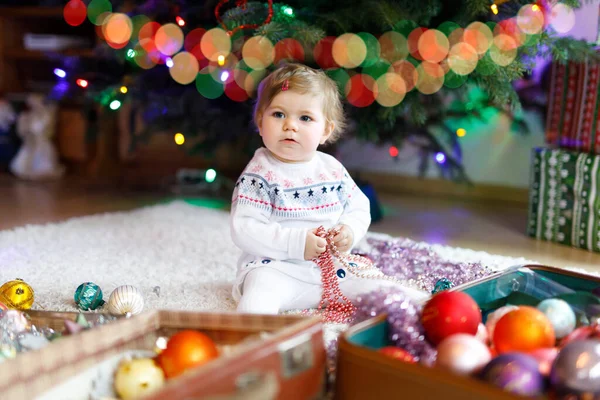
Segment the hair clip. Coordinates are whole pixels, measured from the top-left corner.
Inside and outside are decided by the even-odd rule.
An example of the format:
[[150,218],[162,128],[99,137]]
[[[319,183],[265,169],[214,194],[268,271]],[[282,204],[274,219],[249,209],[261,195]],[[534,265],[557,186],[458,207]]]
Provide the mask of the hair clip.
[[283,91],[285,91],[289,89],[289,79],[288,81],[287,79],[283,81],[281,89]]

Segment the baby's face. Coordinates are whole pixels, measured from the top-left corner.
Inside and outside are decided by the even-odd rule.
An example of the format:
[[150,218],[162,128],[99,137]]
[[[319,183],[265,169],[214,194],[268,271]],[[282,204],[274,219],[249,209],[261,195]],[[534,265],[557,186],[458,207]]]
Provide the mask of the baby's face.
[[287,90],[276,95],[268,107],[264,111],[259,129],[264,144],[275,157],[285,162],[301,162],[311,160],[315,153],[319,144],[323,144],[330,135],[333,129],[333,124],[327,122],[323,110],[323,98],[319,95],[315,96],[308,94],[297,93],[292,90]]

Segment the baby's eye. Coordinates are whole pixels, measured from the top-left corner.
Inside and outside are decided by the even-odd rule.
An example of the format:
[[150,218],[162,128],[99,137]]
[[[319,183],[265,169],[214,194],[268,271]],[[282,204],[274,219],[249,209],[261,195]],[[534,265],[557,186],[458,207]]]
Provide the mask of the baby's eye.
[[306,115],[300,117],[300,120],[304,122],[308,122],[312,121],[312,118]]
[[276,118],[283,118],[284,116],[285,115],[281,112],[277,111],[278,112],[273,112],[272,116]]

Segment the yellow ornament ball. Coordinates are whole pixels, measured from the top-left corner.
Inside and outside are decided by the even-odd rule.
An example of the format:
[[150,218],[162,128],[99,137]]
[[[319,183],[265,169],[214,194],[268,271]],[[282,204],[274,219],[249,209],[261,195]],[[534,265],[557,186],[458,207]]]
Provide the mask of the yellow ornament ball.
[[153,359],[145,358],[136,359],[123,361],[119,366],[115,375],[114,386],[116,392],[122,400],[136,399],[146,395],[162,387],[165,381],[165,377],[162,370]]
[[5,304],[10,309],[26,310],[31,308],[34,302],[34,291],[30,285],[29,285],[21,279],[17,279],[4,283],[0,288],[0,302]]

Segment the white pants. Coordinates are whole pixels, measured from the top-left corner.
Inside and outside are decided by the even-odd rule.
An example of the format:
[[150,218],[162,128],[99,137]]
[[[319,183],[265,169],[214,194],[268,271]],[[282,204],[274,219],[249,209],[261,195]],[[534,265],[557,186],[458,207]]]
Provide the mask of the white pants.
[[[277,269],[266,266],[255,268],[248,272],[244,279],[242,293],[237,310],[243,313],[274,314],[285,310],[315,308],[319,305],[322,293],[322,285],[299,280],[284,273]],[[342,292],[349,300],[354,301],[359,294],[370,292],[378,288],[391,286],[399,288],[415,301],[420,301],[429,296],[425,293],[402,285],[396,282],[378,279],[367,279],[356,277],[350,273],[346,276],[337,278]]]

